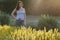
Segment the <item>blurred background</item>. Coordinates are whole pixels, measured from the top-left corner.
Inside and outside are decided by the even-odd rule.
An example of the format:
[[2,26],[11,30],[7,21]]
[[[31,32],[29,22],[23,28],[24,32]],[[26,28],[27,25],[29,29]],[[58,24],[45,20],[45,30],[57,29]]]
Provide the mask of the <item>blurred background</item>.
[[[59,19],[59,24],[60,22],[60,0],[20,0],[22,1],[23,1],[24,5],[25,10],[26,8],[27,20],[27,24],[29,25],[33,25],[31,24],[36,25],[37,24],[42,14],[43,15],[47,15],[55,17],[58,21]],[[12,18],[11,13],[16,6],[16,4],[19,0],[0,0],[0,13],[9,14],[10,18],[9,20],[11,21],[10,24],[13,25],[14,25],[15,22],[14,21],[13,16]],[[12,22],[12,23],[11,24],[11,22]]]
[[[55,16],[60,16],[60,0],[20,0],[22,1],[23,1],[24,5],[24,6],[26,9],[27,14],[30,15],[36,15],[47,14]],[[16,4],[19,0],[0,0],[0,10],[8,13],[11,14],[12,10],[16,7]]]

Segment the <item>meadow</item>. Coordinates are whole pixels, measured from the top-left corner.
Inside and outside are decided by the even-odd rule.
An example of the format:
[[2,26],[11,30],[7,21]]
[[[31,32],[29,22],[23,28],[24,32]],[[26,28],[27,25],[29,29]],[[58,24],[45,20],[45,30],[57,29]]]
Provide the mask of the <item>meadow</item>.
[[16,27],[12,26],[8,26],[8,25],[1,26],[0,24],[0,40],[60,40],[60,31],[59,33],[57,28],[53,29],[55,30],[50,29],[49,31],[46,31],[46,27],[44,27],[44,30],[39,30],[33,29],[29,26],[28,28],[23,26],[18,27],[14,26]]

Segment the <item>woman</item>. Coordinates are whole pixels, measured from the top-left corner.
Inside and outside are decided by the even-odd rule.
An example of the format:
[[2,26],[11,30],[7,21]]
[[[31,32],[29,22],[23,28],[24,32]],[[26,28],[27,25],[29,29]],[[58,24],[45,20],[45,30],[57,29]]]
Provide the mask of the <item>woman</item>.
[[[16,21],[16,25],[18,26],[22,26],[26,25],[26,15],[25,8],[23,8],[23,2],[22,1],[18,1],[16,8],[13,10],[11,14]],[[14,15],[16,12],[16,16]]]

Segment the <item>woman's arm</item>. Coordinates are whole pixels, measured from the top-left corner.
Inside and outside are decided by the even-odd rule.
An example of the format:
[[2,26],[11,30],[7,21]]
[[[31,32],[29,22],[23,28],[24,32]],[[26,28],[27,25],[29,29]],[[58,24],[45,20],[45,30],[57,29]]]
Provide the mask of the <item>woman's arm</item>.
[[16,7],[12,12],[11,14],[13,17],[14,19],[15,17],[15,15],[14,15],[16,11]]

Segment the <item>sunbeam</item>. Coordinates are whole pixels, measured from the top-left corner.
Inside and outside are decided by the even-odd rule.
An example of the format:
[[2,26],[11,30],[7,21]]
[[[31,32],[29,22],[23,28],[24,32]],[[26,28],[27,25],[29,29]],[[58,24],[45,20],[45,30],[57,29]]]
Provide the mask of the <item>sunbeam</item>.
[[29,13],[34,15],[37,14],[35,15],[44,14],[55,15],[59,15],[60,11],[59,12],[60,8],[60,0],[30,0],[28,6]]

